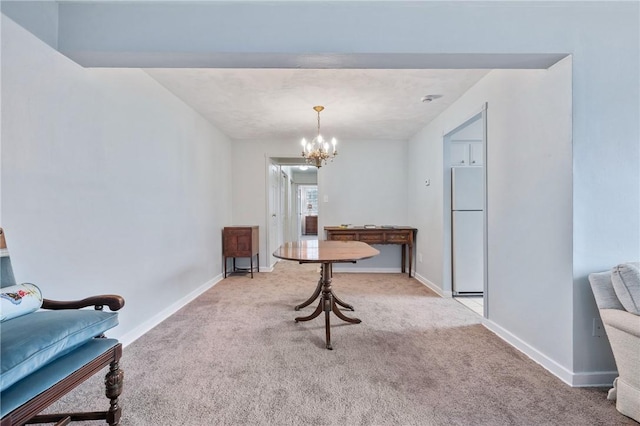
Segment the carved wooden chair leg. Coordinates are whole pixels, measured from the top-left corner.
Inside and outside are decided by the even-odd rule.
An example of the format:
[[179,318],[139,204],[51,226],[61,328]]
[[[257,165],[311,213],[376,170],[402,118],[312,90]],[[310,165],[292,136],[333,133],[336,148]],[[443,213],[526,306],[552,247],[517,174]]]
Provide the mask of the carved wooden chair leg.
[[110,400],[110,407],[107,413],[107,423],[112,426],[115,426],[120,424],[121,413],[122,409],[119,404],[118,398],[122,392],[123,386],[124,372],[119,367],[119,361],[115,361],[110,364],[110,369],[105,378],[106,395]]
[[69,417],[67,416],[55,424],[55,426],[66,426],[70,424],[71,422],[71,417]]

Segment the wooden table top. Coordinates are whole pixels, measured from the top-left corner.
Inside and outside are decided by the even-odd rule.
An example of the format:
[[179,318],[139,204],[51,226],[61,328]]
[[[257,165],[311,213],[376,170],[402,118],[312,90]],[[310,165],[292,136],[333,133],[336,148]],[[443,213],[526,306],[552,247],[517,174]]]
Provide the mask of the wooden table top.
[[359,241],[335,241],[313,240],[302,240],[304,241],[287,242],[280,246],[273,254],[274,257],[308,263],[339,262],[350,262],[370,258],[379,254],[380,252],[367,244]]

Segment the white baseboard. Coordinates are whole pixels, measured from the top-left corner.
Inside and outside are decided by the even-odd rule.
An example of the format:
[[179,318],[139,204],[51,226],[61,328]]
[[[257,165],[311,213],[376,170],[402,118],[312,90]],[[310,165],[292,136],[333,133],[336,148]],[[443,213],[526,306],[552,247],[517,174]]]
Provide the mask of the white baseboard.
[[607,371],[603,372],[574,373],[573,374],[573,380],[572,387],[606,387],[610,388],[613,386],[613,382],[619,375],[617,371]]
[[218,275],[167,307],[143,323],[121,336],[117,336],[116,332],[112,337],[117,338],[124,347],[129,345],[168,318],[183,307],[214,286],[223,279],[222,274]]
[[421,274],[414,273],[414,278],[434,292],[440,296],[444,298],[451,298],[452,296],[452,292],[450,291],[444,291],[439,287],[426,278],[420,275]]
[[401,273],[401,268],[382,268],[360,267],[341,267],[336,265],[338,264],[333,264],[333,272],[342,273]]
[[614,379],[618,376],[618,372],[592,372],[576,373],[569,370],[536,349],[507,330],[488,319],[484,318],[481,323],[488,329],[527,356],[564,382],[568,385],[574,387],[602,387],[606,386],[611,387]]

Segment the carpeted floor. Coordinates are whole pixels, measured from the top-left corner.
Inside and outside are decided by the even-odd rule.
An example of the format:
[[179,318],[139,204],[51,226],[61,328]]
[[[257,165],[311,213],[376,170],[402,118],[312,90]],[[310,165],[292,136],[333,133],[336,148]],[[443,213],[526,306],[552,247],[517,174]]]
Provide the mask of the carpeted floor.
[[[354,305],[357,311],[344,314],[361,318],[362,324],[347,324],[331,314],[333,352],[324,348],[324,317],[297,324],[292,318],[313,312],[315,303],[298,313],[292,309],[311,294],[319,277],[316,265],[302,265],[292,262],[280,262],[272,273],[258,273],[253,280],[246,276],[230,276],[124,350],[125,390],[122,396],[123,425],[548,425],[623,425],[638,424],[618,413],[613,402],[606,400],[606,389],[571,388],[480,325],[479,317],[452,299],[441,299],[415,280],[400,274],[334,274],[333,289],[342,299]],[[52,407],[60,410],[79,404],[89,409],[105,409],[108,403],[103,395],[102,378],[99,374]]]

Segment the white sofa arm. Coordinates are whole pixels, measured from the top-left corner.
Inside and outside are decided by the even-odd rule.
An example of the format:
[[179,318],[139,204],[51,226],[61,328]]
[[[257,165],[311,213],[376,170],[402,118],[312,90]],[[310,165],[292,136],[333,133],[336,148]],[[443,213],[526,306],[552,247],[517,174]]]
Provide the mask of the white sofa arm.
[[640,316],[622,310],[614,309],[602,309],[600,312],[601,318],[606,325],[627,333],[640,339]]

